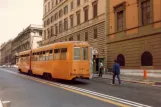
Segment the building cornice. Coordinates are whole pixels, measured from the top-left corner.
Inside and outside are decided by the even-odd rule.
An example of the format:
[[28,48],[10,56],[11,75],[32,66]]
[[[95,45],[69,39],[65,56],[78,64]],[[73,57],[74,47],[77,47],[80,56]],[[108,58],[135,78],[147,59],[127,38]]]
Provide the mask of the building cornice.
[[41,32],[42,28],[43,30],[42,25],[37,25],[31,24],[21,32],[17,35],[19,36],[17,36],[12,40],[14,41],[21,36],[26,33],[30,32],[30,30],[40,30]]

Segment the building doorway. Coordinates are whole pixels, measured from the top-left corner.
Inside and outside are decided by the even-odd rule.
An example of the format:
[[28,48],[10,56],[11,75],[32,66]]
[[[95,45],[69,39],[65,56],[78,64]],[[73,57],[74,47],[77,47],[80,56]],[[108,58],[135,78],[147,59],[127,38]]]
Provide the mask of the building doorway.
[[93,73],[98,74],[99,72],[99,67],[100,69],[99,65],[101,64],[99,64],[101,60],[104,65],[104,58],[100,58],[95,55],[93,55]]
[[93,55],[93,73],[97,74],[99,70],[99,57],[98,59],[96,55]]

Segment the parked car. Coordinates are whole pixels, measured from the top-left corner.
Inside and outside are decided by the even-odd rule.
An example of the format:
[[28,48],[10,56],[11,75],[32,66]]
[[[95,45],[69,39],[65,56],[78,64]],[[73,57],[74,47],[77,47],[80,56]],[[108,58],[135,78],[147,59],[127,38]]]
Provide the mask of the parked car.
[[13,68],[18,68],[18,66],[16,65],[12,65]]
[[6,68],[8,66],[6,65],[2,65],[2,68]]

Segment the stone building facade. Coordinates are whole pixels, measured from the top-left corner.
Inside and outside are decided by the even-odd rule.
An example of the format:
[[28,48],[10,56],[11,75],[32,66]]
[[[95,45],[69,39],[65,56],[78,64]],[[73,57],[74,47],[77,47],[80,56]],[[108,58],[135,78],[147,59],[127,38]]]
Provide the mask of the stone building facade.
[[31,49],[36,48],[39,46],[37,42],[42,40],[42,26],[40,25],[31,25],[33,24],[29,25],[28,27],[18,34],[18,36],[13,39],[12,44],[12,64],[16,64],[18,60],[18,54],[19,52]]
[[117,59],[123,69],[136,69],[161,70],[161,17],[161,0],[108,0],[107,3],[106,9],[107,15],[106,29],[107,33],[107,63],[107,67],[111,69],[113,62],[114,59]]
[[94,64],[94,72],[98,71],[99,69],[99,62],[101,59],[104,63],[105,67],[107,66],[106,61],[107,63],[106,56],[106,48],[105,23],[105,12],[106,0],[44,0],[44,13],[43,20],[44,24],[43,31],[43,39],[42,44],[45,45],[56,42],[67,41],[86,41],[93,47],[94,51],[93,50]]
[[0,44],[0,67],[2,64],[2,55],[1,52],[2,54],[1,46]]
[[1,45],[1,65],[11,65],[11,57],[12,53],[11,52],[11,48],[12,40],[9,40],[9,41]]
[[1,64],[3,65],[5,62],[5,43],[1,44]]

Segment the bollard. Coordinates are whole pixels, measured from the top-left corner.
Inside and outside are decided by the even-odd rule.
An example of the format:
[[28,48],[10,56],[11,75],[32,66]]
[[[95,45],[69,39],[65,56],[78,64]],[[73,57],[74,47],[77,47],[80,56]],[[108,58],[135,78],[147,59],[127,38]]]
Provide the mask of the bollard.
[[144,79],[147,79],[147,72],[148,71],[144,70]]
[[4,107],[10,107],[11,106],[11,102],[9,101],[4,101],[2,102],[3,106]]

